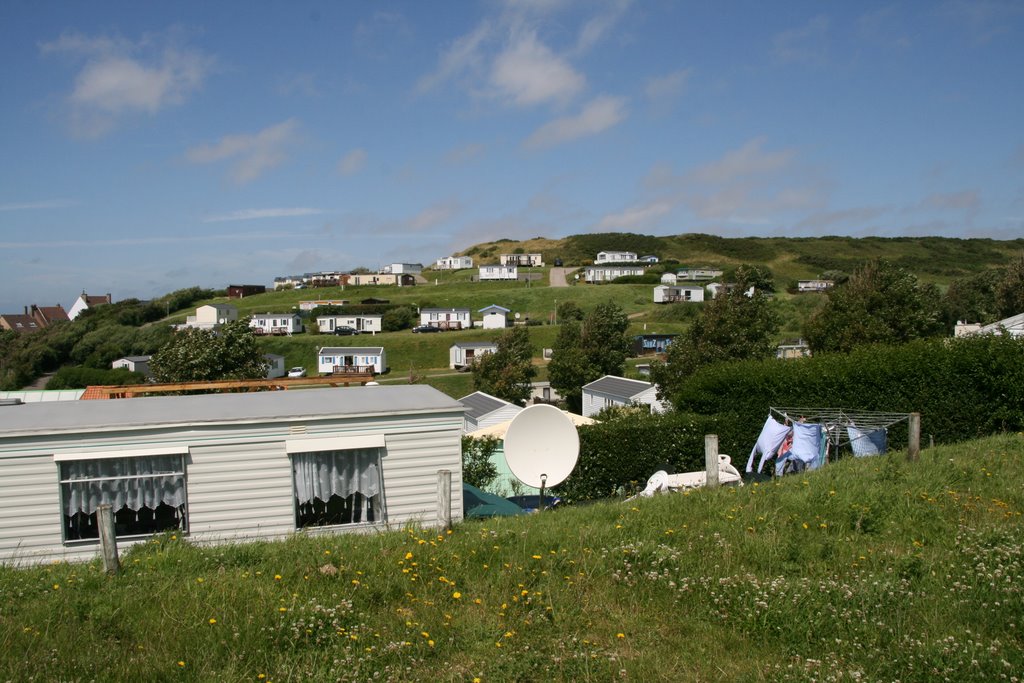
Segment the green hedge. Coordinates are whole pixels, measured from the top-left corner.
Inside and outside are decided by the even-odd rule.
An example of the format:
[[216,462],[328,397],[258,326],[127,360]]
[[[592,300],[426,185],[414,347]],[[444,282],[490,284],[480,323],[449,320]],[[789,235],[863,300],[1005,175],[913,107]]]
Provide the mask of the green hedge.
[[671,413],[667,414],[624,418],[579,428],[580,454],[578,464],[570,477],[561,485],[555,488],[555,493],[570,502],[598,499],[622,493],[631,493],[644,487],[648,478],[659,469],[681,472],[704,470],[705,434],[717,434],[719,438],[719,452],[731,455],[735,466],[741,469],[752,446],[744,422],[732,415],[712,416]]
[[[1005,431],[1024,430],[1024,340],[998,336],[957,338],[925,340],[894,347],[876,346],[861,348],[849,354],[831,354],[791,361],[766,360],[725,363],[708,367],[691,376],[671,401],[680,410],[705,415],[731,414],[748,417],[747,442],[752,443],[771,405],[922,413],[922,439],[932,436],[939,442],[954,442]],[[894,447],[905,445],[905,430],[894,429],[891,442]]]

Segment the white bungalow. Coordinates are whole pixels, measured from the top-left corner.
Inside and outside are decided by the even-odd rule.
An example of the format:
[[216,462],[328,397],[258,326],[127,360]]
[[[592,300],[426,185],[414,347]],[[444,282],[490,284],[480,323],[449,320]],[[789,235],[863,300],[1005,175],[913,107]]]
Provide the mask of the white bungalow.
[[644,274],[645,270],[643,266],[633,266],[619,265],[617,266],[589,266],[585,268],[585,281],[589,283],[594,283],[607,282],[615,279],[619,277],[630,276],[639,276]]
[[152,358],[148,354],[141,356],[127,356],[114,360],[111,365],[112,369],[124,368],[132,372],[138,372],[150,377],[150,372],[149,363]]
[[583,387],[583,416],[592,417],[605,408],[616,406],[627,406],[641,404],[649,406],[651,411],[658,413],[665,411],[665,407],[657,398],[656,385],[646,382],[614,376],[607,375],[588,384]]
[[353,369],[368,370],[376,374],[384,373],[388,369],[384,347],[321,347],[318,351],[318,372],[325,375],[341,373]]
[[504,307],[494,304],[478,310],[477,312],[483,314],[482,325],[483,329],[503,329],[507,327],[508,321],[508,314],[512,311]]
[[723,275],[723,270],[709,267],[695,267],[693,268],[686,268],[680,269],[677,273],[678,279],[692,281],[707,281]]
[[377,333],[382,331],[382,321],[383,315],[377,314],[368,314],[364,315],[334,315],[317,317],[317,323],[321,334],[333,334],[338,327],[350,327],[364,333]]
[[629,263],[638,261],[636,252],[620,251],[603,251],[598,253],[594,263],[598,264],[619,263]]
[[351,301],[344,299],[318,299],[314,300],[299,300],[299,307],[300,311],[311,311],[322,306],[343,306],[348,305]]
[[472,327],[472,320],[470,308],[452,308],[448,309],[434,308],[424,308],[420,310],[420,324],[433,326],[448,330],[455,329],[464,329]]
[[467,409],[464,415],[464,434],[514,418],[523,408],[507,401],[482,392],[478,391],[457,400]]
[[380,273],[391,274],[409,274],[416,275],[421,273],[423,269],[423,265],[420,263],[393,263],[383,267]]
[[704,302],[704,288],[699,286],[682,286],[660,285],[653,288],[653,303]]
[[831,280],[819,280],[799,280],[797,283],[797,292],[823,292],[833,287],[835,282]]
[[278,354],[266,353],[262,356],[267,363],[267,368],[266,379],[274,379],[283,377],[287,374],[287,370],[285,366],[285,356]]
[[429,385],[334,388],[302,391],[219,394],[25,404],[0,408],[0,499],[13,514],[0,515],[0,564],[19,566],[93,560],[99,554],[97,511],[100,504],[113,504],[119,550],[151,540],[153,533],[174,530],[198,545],[289,538],[296,533],[323,534],[403,528],[408,525],[438,527],[438,469],[451,470],[451,515],[456,521],[462,517],[461,440],[464,407]]
[[195,316],[187,316],[186,321],[181,327],[185,327],[201,329],[213,329],[221,325],[238,320],[238,313],[237,308],[229,304],[208,304],[197,307]]
[[450,369],[457,369],[471,364],[480,357],[489,353],[493,353],[497,351],[497,344],[493,342],[457,342],[450,347]]
[[479,266],[479,279],[482,281],[505,280],[518,280],[518,274],[517,266],[511,265],[490,264]]
[[662,274],[660,282],[667,285],[673,285],[677,284],[678,278],[676,274],[671,272],[667,272]]
[[435,263],[435,269],[440,270],[456,270],[473,268],[473,259],[469,256],[451,256],[437,259]]
[[514,253],[512,254],[500,254],[498,262],[502,265],[512,265],[524,267],[544,267],[543,255],[539,253],[520,253],[518,254]]
[[252,314],[249,324],[257,335],[290,335],[303,332],[304,328],[301,317],[295,313],[267,313],[261,314]]

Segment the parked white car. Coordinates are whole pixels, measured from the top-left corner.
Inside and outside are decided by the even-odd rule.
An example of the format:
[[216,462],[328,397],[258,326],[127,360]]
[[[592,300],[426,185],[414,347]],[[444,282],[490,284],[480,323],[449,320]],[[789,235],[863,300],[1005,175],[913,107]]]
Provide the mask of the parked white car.
[[307,370],[303,367],[294,367],[288,370],[287,376],[290,378],[299,378],[307,376]]

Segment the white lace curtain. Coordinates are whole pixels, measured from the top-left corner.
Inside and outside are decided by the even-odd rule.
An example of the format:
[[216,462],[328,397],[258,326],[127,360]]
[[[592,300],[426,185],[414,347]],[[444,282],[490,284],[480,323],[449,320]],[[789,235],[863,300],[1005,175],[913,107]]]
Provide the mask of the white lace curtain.
[[88,515],[95,513],[100,504],[110,503],[115,512],[125,507],[137,512],[143,507],[154,510],[162,503],[177,509],[185,504],[185,484],[181,456],[177,455],[134,457],[61,462],[62,485],[64,489],[64,513],[70,517],[80,512]]
[[311,504],[315,497],[326,503],[334,494],[344,499],[357,492],[368,498],[376,497],[381,491],[378,448],[368,448],[292,454],[296,497],[299,505]]

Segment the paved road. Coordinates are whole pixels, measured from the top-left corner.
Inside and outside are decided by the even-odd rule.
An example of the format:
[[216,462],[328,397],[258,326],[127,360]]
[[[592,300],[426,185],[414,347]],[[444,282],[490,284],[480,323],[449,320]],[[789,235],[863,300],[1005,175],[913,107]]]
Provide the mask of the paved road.
[[550,269],[549,280],[549,287],[568,287],[567,276],[576,270],[576,268],[553,267]]

